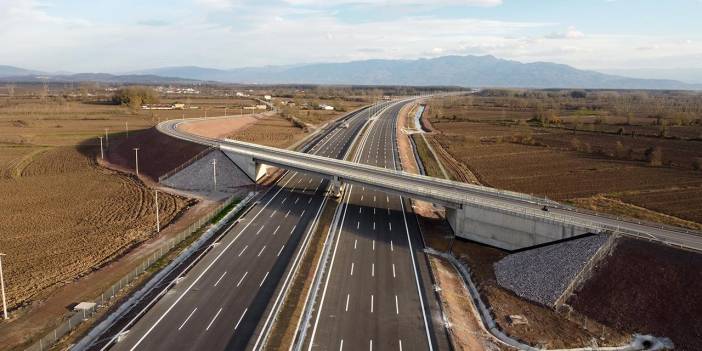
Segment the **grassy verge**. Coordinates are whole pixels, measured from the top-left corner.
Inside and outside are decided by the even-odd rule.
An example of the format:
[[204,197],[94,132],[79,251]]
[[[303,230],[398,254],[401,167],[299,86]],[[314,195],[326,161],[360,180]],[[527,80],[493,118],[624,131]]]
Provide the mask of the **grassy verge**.
[[412,137],[415,143],[417,150],[417,152],[427,174],[429,176],[440,178],[444,178],[440,168],[438,162],[434,157],[421,135],[415,133]]
[[328,202],[323,211],[320,221],[323,225],[317,227],[317,229],[310,240],[311,245],[304,255],[300,264],[298,272],[289,288],[289,292],[280,311],[277,319],[271,329],[268,341],[265,346],[265,350],[275,350],[288,349],[293,341],[296,332],[297,322],[301,317],[305,307],[305,299],[312,286],[315,275],[315,269],[321,257],[324,247],[325,242],[324,238],[329,229],[336,208],[337,202]]

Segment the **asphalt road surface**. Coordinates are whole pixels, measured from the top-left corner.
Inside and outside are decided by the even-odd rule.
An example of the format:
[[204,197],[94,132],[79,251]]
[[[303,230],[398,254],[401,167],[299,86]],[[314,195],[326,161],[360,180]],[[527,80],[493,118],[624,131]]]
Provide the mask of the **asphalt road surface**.
[[[266,308],[273,299],[279,282],[284,278],[288,265],[299,249],[299,244],[308,234],[312,222],[319,216],[324,201],[328,180],[295,172],[288,172],[253,207],[237,224],[230,227],[222,238],[209,253],[179,279],[177,284],[146,312],[111,349],[117,350],[243,350],[251,347],[257,339],[254,335],[261,320],[266,320]],[[329,157],[342,157],[367,118],[369,112],[363,111],[352,117],[348,128],[336,127],[308,152]]]
[[[340,232],[336,236],[330,263],[318,295],[311,330],[305,345],[307,350],[418,350],[447,349],[447,342],[431,280],[428,263],[422,251],[423,247],[415,216],[407,210],[409,205],[400,197],[355,185],[346,187]],[[363,140],[357,162],[399,170],[399,160],[396,153],[396,117],[403,104],[396,104],[387,109],[370,127],[367,140]]]

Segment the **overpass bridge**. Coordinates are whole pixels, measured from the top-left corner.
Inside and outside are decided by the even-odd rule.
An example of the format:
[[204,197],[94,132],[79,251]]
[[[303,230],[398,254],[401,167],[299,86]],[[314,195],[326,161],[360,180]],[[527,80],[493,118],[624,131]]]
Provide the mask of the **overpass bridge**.
[[[515,250],[565,239],[587,233],[618,233],[651,239],[694,249],[702,249],[702,237],[681,229],[657,227],[615,218],[599,216],[591,213],[582,213],[553,201],[524,194],[481,186],[441,179],[299,152],[227,139],[222,140],[201,137],[178,130],[178,125],[188,121],[172,120],[157,125],[159,130],[174,137],[218,148],[227,155],[253,182],[265,174],[265,167],[270,166],[314,174],[332,180],[332,192],[340,192],[344,184],[354,184],[378,189],[385,192],[434,203],[445,207],[448,221],[457,236],[509,250]],[[546,205],[549,211],[541,210]]]

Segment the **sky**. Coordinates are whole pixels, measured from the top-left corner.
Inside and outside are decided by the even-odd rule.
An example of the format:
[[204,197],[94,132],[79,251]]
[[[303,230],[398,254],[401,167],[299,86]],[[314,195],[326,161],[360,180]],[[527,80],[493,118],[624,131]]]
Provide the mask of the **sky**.
[[98,72],[123,73],[158,67],[193,65],[217,68],[229,68],[321,62],[340,62],[369,59],[404,59],[427,58],[449,55],[490,55],[524,62],[547,61],[572,65],[578,68],[601,70],[616,69],[702,69],[702,0],[383,0],[8,0],[0,0],[0,64],[53,72]]

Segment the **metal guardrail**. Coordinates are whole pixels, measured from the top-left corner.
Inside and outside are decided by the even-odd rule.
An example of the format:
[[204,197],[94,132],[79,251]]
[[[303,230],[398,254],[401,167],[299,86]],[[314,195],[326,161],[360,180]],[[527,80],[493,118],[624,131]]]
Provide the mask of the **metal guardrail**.
[[25,349],[25,351],[42,351],[50,349],[54,344],[82,323],[88,320],[96,314],[101,308],[106,306],[114,299],[118,298],[125,288],[132,286],[135,280],[141,277],[143,273],[151,268],[153,264],[157,262],[167,254],[175,247],[206,224],[220,212],[228,206],[238,199],[232,197],[225,202],[202,217],[157,249],[145,259],[134,269],[128,273],[91,301],[96,303],[95,307],[84,311],[70,313],[60,324],[37,341]]

